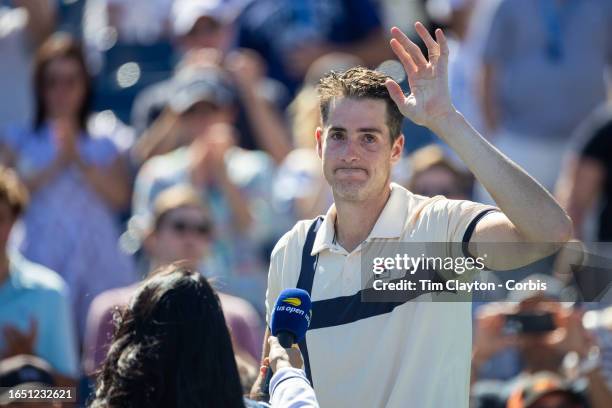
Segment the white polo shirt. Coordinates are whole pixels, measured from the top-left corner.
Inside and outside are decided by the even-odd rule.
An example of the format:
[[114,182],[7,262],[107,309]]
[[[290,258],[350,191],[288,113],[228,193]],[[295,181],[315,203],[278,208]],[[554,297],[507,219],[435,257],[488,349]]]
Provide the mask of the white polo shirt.
[[[414,407],[425,408],[451,407],[455,408],[468,407],[472,329],[471,324],[471,304],[467,302],[440,302],[411,301],[402,304],[383,314],[363,318],[357,317],[349,318],[350,323],[311,329],[305,335],[314,390],[322,407]],[[313,305],[318,302],[321,307],[313,308],[313,313],[323,313],[330,316],[340,313],[344,316],[353,313],[351,307],[342,309],[343,301],[361,291],[360,254],[365,246],[372,242],[461,242],[470,223],[484,211],[490,211],[491,207],[469,201],[449,200],[440,196],[431,198],[415,195],[399,185],[391,183],[391,195],[368,238],[350,254],[334,241],[335,206],[330,208],[316,235],[311,254],[318,255],[311,295]],[[300,271],[302,254],[307,232],[313,220],[299,222],[280,239],[272,253],[266,300],[268,325],[276,299],[283,289],[296,287]]]

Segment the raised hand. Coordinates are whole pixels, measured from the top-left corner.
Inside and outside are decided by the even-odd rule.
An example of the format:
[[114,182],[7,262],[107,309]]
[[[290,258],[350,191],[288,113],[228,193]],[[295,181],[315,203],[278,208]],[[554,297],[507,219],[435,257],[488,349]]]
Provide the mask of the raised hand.
[[423,25],[419,21],[415,25],[417,33],[427,46],[428,52],[428,60],[422,53],[418,46],[413,42],[397,27],[393,27],[391,31],[392,37],[390,44],[394,52],[401,62],[407,74],[411,94],[406,96],[396,82],[391,79],[387,80],[386,85],[389,92],[402,114],[417,124],[431,128],[435,125],[436,121],[455,111],[450,98],[448,83],[448,58],[449,52],[446,39],[441,29],[437,29],[435,33],[436,39],[435,41]]

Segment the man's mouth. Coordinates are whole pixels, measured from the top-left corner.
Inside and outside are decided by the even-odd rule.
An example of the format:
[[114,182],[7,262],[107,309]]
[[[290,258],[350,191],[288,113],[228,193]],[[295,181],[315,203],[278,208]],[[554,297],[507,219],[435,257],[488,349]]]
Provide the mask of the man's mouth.
[[368,173],[366,169],[362,168],[352,167],[340,167],[335,169],[335,173],[339,174],[352,175],[363,174],[363,173],[367,174]]

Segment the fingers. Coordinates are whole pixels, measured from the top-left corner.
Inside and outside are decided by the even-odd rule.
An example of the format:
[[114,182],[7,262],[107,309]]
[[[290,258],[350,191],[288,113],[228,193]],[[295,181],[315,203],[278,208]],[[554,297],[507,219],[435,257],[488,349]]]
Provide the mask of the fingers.
[[402,45],[395,39],[391,39],[390,44],[392,49],[396,55],[400,60],[406,72],[410,75],[416,73],[418,69],[411,56],[406,51]]
[[394,39],[397,40],[413,60],[417,67],[423,67],[427,65],[427,60],[426,60],[418,46],[413,42],[397,27],[393,27],[391,30],[391,33]]
[[436,40],[439,46],[440,50],[441,56],[447,58],[449,54],[449,49],[447,41],[444,34],[442,30],[438,28],[435,32]]
[[403,91],[398,83],[391,79],[387,79],[385,84],[389,93],[391,97],[398,107],[404,104],[405,97]]
[[[420,37],[424,42],[428,50],[428,57],[430,62],[435,63],[440,56],[441,50],[439,45],[433,38],[423,24],[419,22],[415,22],[415,28],[417,32]],[[437,30],[436,31],[436,37],[437,35]]]

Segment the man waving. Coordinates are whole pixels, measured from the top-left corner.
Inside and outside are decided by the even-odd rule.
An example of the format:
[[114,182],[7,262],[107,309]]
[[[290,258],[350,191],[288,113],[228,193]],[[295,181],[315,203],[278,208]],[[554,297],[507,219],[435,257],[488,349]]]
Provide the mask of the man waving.
[[[572,235],[571,221],[547,191],[476,132],[451,103],[447,79],[448,47],[443,32],[437,29],[433,39],[422,24],[416,23],[416,30],[427,46],[428,58],[397,28],[392,29],[391,47],[404,66],[412,93],[406,97],[397,83],[378,72],[356,67],[342,73],[331,72],[320,81],[319,90],[322,123],[315,135],[325,177],[332,188],[334,203],[325,216],[314,220],[301,221],[278,242],[272,254],[266,301],[269,319],[278,294],[285,288],[299,287],[310,292],[313,302],[312,321],[305,340],[300,343],[306,371],[311,379],[322,407],[468,407],[471,346],[471,307],[470,303],[410,302],[373,306],[361,301],[361,255],[372,243],[433,242],[462,242],[468,257],[483,255],[482,243],[558,243],[567,241]],[[496,201],[497,208],[468,201],[450,200],[440,196],[430,198],[416,195],[390,181],[391,166],[400,159],[405,137],[400,132],[403,116],[432,130],[454,150]],[[493,251],[487,246],[486,266],[495,269],[512,269],[549,255],[555,246],[500,245]]]

